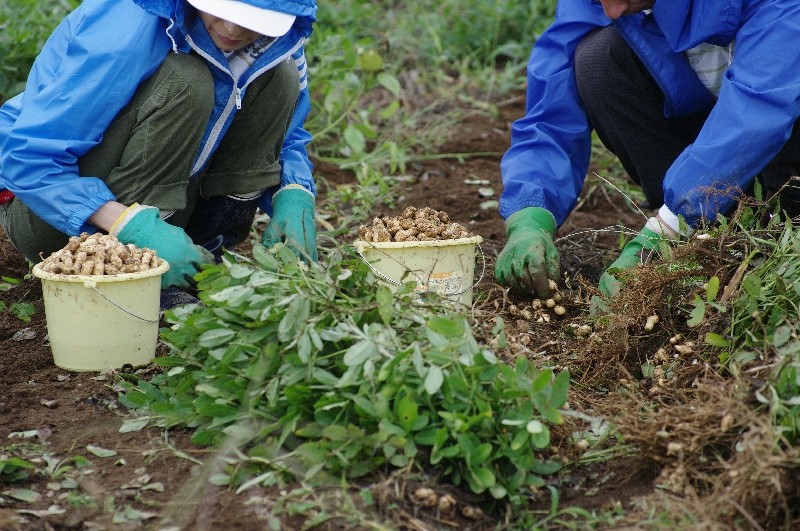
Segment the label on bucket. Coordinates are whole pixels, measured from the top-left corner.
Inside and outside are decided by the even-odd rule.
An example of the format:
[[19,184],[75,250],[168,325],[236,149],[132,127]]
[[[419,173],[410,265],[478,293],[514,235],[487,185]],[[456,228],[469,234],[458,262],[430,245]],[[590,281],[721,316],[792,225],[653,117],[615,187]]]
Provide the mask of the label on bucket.
[[459,294],[462,290],[462,280],[463,276],[461,272],[453,271],[448,272],[439,272],[430,274],[426,284],[418,283],[415,291],[422,292],[428,292],[428,291],[445,295],[454,294]]

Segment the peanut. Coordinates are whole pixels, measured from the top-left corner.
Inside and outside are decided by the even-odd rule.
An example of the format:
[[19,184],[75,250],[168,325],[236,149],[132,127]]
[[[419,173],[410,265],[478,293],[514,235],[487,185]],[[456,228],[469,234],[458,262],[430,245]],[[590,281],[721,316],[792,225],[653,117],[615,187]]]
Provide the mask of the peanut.
[[446,240],[464,238],[474,236],[465,227],[455,222],[451,222],[448,214],[442,211],[438,211],[430,207],[417,208],[410,206],[405,208],[400,216],[394,217],[389,216],[375,217],[370,226],[361,226],[358,231],[359,238],[368,242],[380,242],[425,241]]
[[69,238],[65,246],[42,260],[42,271],[60,274],[101,275],[112,275],[127,272],[135,272],[146,271],[159,266],[161,261],[157,256],[156,252],[150,249],[141,249],[131,244],[125,245],[112,236],[104,234],[93,234],[83,233],[79,236]]

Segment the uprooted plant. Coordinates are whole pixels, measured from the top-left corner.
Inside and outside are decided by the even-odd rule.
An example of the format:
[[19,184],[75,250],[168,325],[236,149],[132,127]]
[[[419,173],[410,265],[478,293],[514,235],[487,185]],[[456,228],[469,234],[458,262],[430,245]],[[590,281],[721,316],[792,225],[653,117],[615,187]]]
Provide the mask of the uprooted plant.
[[227,254],[222,263],[201,272],[198,287],[202,305],[182,307],[166,314],[171,327],[162,329],[162,339],[171,349],[170,355],[154,360],[166,371],[152,379],[122,382],[127,391],[120,401],[146,416],[130,419],[122,429],[140,429],[146,425],[192,428],[194,443],[228,448],[225,468],[212,479],[244,489],[254,485],[270,485],[292,476],[315,482],[327,476],[353,478],[379,471],[388,466],[431,471],[455,484],[467,484],[475,493],[489,492],[495,497],[516,499],[528,489],[545,484],[542,476],[558,470],[559,464],[548,459],[551,425],[560,424],[569,386],[569,374],[535,366],[524,358],[512,365],[498,360],[491,349],[478,343],[466,318],[433,294],[420,302],[411,282],[394,293],[379,282],[365,264],[343,249],[334,249],[322,263],[304,264],[284,247],[274,252],[255,246],[252,260]]

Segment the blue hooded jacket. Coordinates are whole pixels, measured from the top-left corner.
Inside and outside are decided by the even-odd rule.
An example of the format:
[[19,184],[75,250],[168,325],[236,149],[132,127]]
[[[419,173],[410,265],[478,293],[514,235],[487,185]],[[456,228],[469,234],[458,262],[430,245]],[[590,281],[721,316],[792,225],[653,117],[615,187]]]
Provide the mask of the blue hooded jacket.
[[[47,41],[34,63],[23,92],[0,107],[0,187],[10,190],[41,218],[69,236],[98,230],[86,221],[99,207],[116,198],[100,178],[78,175],[78,159],[99,144],[105,131],[120,111],[132,98],[140,84],[155,72],[169,53],[189,53],[193,48],[209,62],[213,74],[216,102],[193,167],[192,175],[199,173],[217,148],[242,101],[250,83],[264,72],[287,60],[293,60],[298,70],[300,94],[281,152],[281,185],[299,184],[316,193],[306,147],[311,137],[302,127],[310,107],[306,76],[307,72],[303,45],[311,33],[316,13],[315,0],[244,0],[251,5],[296,15],[293,27],[273,44],[235,83],[223,53],[216,47],[199,19],[187,16],[191,7],[183,0],[84,0],[81,5],[61,22]],[[267,193],[261,199],[261,207],[269,212],[271,194]]]
[[[651,14],[626,15],[613,22],[644,63],[665,94],[665,116],[681,116],[700,111],[712,111],[695,142],[686,148],[668,170],[663,186],[666,207],[693,226],[731,208],[736,197],[713,191],[745,190],[785,144],[800,113],[800,3],[795,0],[672,0],[654,3]],[[574,73],[574,52],[578,43],[593,29],[611,24],[599,2],[590,0],[560,0],[554,22],[535,43],[527,68],[527,115],[513,123],[511,145],[501,163],[504,190],[500,199],[500,212],[504,219],[520,209],[533,206],[547,208],[560,226],[577,203],[589,165],[591,150],[591,129],[577,91]],[[704,42],[724,46],[736,40],[733,62],[726,73],[717,99],[702,85],[683,53]]]

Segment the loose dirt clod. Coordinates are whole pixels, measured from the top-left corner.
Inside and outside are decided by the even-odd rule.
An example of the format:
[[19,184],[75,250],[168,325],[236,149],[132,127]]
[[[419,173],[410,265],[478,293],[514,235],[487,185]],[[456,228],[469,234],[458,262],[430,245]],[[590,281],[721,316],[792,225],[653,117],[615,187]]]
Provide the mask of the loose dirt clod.
[[155,251],[147,248],[139,248],[131,244],[124,244],[111,235],[103,234],[89,234],[84,232],[79,236],[71,237],[66,245],[43,260],[42,271],[58,274],[73,275],[113,275],[123,273],[132,273],[146,271],[158,267],[160,261]]
[[400,216],[384,216],[374,218],[370,225],[359,227],[359,238],[364,241],[370,242],[432,241],[465,238],[475,236],[461,225],[451,221],[447,213],[429,207],[417,208],[409,205]]

